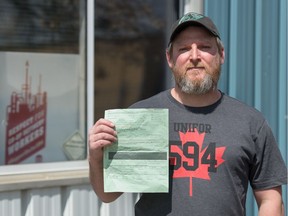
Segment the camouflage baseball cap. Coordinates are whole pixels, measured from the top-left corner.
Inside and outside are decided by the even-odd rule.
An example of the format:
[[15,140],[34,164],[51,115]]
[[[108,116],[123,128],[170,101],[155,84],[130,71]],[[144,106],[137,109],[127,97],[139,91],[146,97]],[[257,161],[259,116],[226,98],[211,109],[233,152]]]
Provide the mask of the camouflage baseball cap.
[[211,19],[210,18],[198,13],[191,12],[184,15],[173,24],[170,38],[169,43],[169,44],[175,39],[176,35],[182,31],[185,28],[189,26],[198,25],[202,26],[208,30],[210,32],[216,37],[220,38],[220,35],[215,25]]

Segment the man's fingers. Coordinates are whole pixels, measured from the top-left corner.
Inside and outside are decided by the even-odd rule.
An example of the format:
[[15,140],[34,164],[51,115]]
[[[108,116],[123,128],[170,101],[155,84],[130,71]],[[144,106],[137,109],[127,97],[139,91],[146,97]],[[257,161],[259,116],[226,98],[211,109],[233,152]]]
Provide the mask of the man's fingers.
[[103,119],[99,119],[101,120],[98,120],[90,130],[89,133],[90,135],[95,134],[106,133],[116,136],[115,125],[111,122],[107,120]]
[[109,127],[113,128],[116,126],[113,124],[114,123],[106,119],[102,118],[101,118],[93,125],[96,127],[98,127],[100,125],[105,125]]
[[111,121],[101,118],[103,119],[100,119],[90,128],[89,133],[89,151],[97,151],[101,150],[102,152],[103,147],[113,144],[117,139],[117,134],[114,128],[115,127],[113,123]]

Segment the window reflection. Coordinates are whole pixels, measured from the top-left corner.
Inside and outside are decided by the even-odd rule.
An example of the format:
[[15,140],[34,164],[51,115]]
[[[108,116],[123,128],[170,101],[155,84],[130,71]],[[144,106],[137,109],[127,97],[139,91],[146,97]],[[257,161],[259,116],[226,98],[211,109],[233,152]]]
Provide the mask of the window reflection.
[[58,1],[52,0],[29,0],[25,1],[17,0],[1,0],[0,5],[0,17],[1,21],[0,30],[0,50],[10,50],[18,51],[20,50],[46,52],[70,52],[77,53],[79,50],[79,37],[80,21],[81,5],[81,0]]
[[85,9],[86,0],[25,0],[0,0],[0,17],[1,21],[0,30],[0,118],[1,122],[0,133],[0,165],[64,161],[71,160],[82,160],[86,158],[86,133],[85,122],[86,103],[85,84],[86,80],[85,63],[85,24],[86,20]]
[[166,7],[169,1],[163,0],[156,1],[146,0],[136,0],[132,1],[128,0],[113,0],[109,1],[103,0],[95,0],[95,90],[95,119],[102,117],[105,109],[118,108],[126,108],[134,102],[140,99],[146,98],[164,89],[165,57],[166,12]]

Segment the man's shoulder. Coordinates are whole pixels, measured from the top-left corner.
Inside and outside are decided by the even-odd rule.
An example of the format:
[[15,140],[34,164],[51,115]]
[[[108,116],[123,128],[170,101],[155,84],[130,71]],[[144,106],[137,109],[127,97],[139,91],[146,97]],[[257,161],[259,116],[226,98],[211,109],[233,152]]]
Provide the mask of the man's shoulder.
[[165,90],[155,95],[145,99],[139,101],[131,105],[130,108],[163,108],[167,106],[168,92],[170,90]]
[[257,109],[251,105],[248,104],[238,99],[225,94],[224,93],[223,99],[224,109],[225,111],[230,113],[233,115],[238,116],[238,115],[243,117],[246,116],[246,117],[250,116],[251,120],[252,119],[264,120],[264,117],[262,113]]

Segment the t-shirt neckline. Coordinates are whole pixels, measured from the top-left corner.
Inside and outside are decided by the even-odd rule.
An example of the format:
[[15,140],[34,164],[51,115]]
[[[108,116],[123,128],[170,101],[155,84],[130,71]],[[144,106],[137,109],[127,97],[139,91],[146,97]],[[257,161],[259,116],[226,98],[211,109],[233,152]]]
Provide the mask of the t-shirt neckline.
[[166,91],[169,99],[172,103],[181,108],[187,110],[191,112],[198,113],[209,113],[216,109],[219,105],[221,102],[223,98],[224,94],[223,92],[219,90],[221,94],[221,97],[214,103],[210,105],[201,107],[196,107],[185,105],[181,103],[174,98],[171,93],[171,89],[170,89]]

